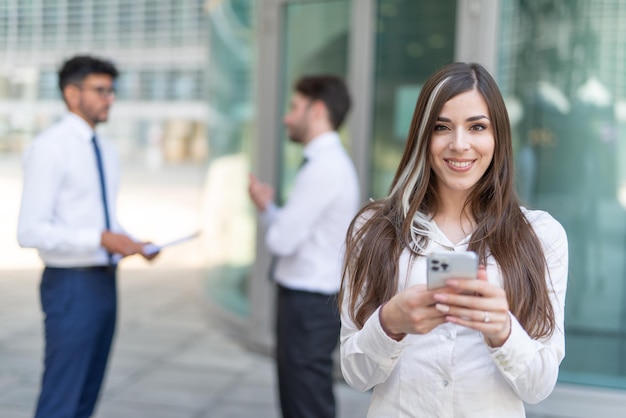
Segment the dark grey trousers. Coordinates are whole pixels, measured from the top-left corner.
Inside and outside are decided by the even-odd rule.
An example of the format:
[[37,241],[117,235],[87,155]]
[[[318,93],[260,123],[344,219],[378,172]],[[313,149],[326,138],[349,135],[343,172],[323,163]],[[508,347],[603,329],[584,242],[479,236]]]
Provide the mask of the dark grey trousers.
[[340,326],[336,303],[336,296],[288,289],[278,285],[277,318],[277,360],[280,401],[283,418],[334,418],[336,413],[335,399],[333,389],[333,361],[332,354],[338,343]]

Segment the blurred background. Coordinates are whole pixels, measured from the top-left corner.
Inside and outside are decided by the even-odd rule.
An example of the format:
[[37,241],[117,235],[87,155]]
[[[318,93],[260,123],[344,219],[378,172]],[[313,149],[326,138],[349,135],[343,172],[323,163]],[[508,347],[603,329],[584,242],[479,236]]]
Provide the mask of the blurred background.
[[[300,149],[286,142],[280,121],[294,80],[305,73],[332,72],[348,78],[355,105],[341,134],[357,165],[365,197],[384,197],[403,149],[413,108],[422,83],[438,67],[455,60],[482,62],[493,74],[505,97],[513,129],[519,191],[526,206],[547,210],[565,226],[570,243],[570,272],[566,314],[567,355],[562,365],[558,387],[550,399],[529,410],[552,416],[588,416],[581,405],[591,405],[598,416],[616,416],[614,405],[626,405],[626,24],[626,0],[0,0],[0,278],[12,271],[39,271],[41,266],[35,252],[16,246],[16,223],[21,187],[20,155],[35,135],[64,113],[55,75],[63,59],[80,52],[111,58],[121,70],[117,98],[109,122],[101,128],[116,143],[124,158],[119,214],[122,223],[137,236],[161,243],[201,229],[201,238],[168,250],[149,268],[199,272],[200,291],[246,347],[267,354],[272,346],[272,289],[266,278],[270,259],[257,235],[255,214],[247,196],[247,174],[252,171],[278,188],[280,197],[285,197],[300,160]],[[124,270],[144,270],[149,265],[141,260],[124,260]]]

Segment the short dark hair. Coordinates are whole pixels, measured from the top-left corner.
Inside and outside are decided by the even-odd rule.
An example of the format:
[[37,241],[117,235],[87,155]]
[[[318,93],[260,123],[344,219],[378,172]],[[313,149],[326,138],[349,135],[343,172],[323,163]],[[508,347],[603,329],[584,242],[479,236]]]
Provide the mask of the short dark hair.
[[321,100],[328,110],[331,124],[335,130],[340,128],[350,108],[351,102],[350,95],[343,79],[340,77],[332,75],[318,75],[314,76],[305,76],[301,78],[296,82],[294,87],[295,91],[312,100]]
[[64,63],[59,71],[59,86],[61,93],[68,84],[80,84],[89,74],[105,74],[109,75],[115,80],[118,76],[118,71],[113,63],[110,61],[90,56],[75,56]]

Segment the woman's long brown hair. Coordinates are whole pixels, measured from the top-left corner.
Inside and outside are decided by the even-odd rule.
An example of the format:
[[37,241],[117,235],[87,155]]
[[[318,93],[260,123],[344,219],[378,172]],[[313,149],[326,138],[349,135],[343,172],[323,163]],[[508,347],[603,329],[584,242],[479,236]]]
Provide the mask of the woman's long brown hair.
[[541,243],[522,212],[514,185],[513,155],[510,125],[504,101],[494,80],[481,65],[473,63],[453,63],[441,69],[429,78],[422,89],[416,105],[405,149],[387,198],[367,204],[354,219],[347,233],[346,250],[339,301],[340,310],[344,299],[349,293],[348,312],[350,317],[360,328],[377,308],[398,292],[398,263],[403,249],[409,248],[413,257],[421,255],[429,239],[427,235],[411,236],[412,226],[425,231],[428,215],[437,213],[438,198],[435,181],[429,162],[430,137],[443,105],[456,95],[475,89],[481,93],[487,103],[494,130],[495,148],[492,163],[476,185],[465,203],[476,223],[468,249],[476,251],[482,264],[491,254],[497,262],[504,277],[504,285],[510,310],[532,338],[550,337],[555,327],[554,313],[549,299],[546,262]]

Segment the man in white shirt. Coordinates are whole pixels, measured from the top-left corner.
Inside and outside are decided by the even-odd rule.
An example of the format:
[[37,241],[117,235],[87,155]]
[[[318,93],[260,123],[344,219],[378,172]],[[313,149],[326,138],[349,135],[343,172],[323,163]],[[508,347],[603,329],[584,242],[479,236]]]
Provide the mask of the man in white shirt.
[[39,135],[23,156],[24,184],[18,224],[18,241],[22,247],[36,248],[45,265],[40,288],[41,303],[45,318],[45,351],[44,370],[36,412],[36,418],[87,418],[93,413],[105,372],[115,327],[116,313],[116,263],[122,257],[142,253],[144,243],[136,242],[121,229],[116,218],[116,198],[119,180],[119,158],[113,145],[95,132],[96,125],[106,121],[115,96],[114,83],[119,73],[112,63],[89,56],[76,56],[65,62],[59,72],[59,84],[68,112],[62,119]]
[[292,191],[285,205],[279,208],[273,204],[274,189],[250,175],[249,193],[266,227],[266,244],[276,260],[272,274],[278,288],[276,342],[279,391],[283,418],[330,418],[335,416],[336,407],[333,391],[333,353],[338,341],[340,325],[336,307],[336,297],[341,281],[342,249],[347,229],[359,206],[359,184],[354,166],[342,145],[337,132],[350,108],[350,98],[343,80],[333,76],[312,76],[302,78],[296,83],[290,109],[283,120],[291,140],[304,146],[305,162],[296,175]]

